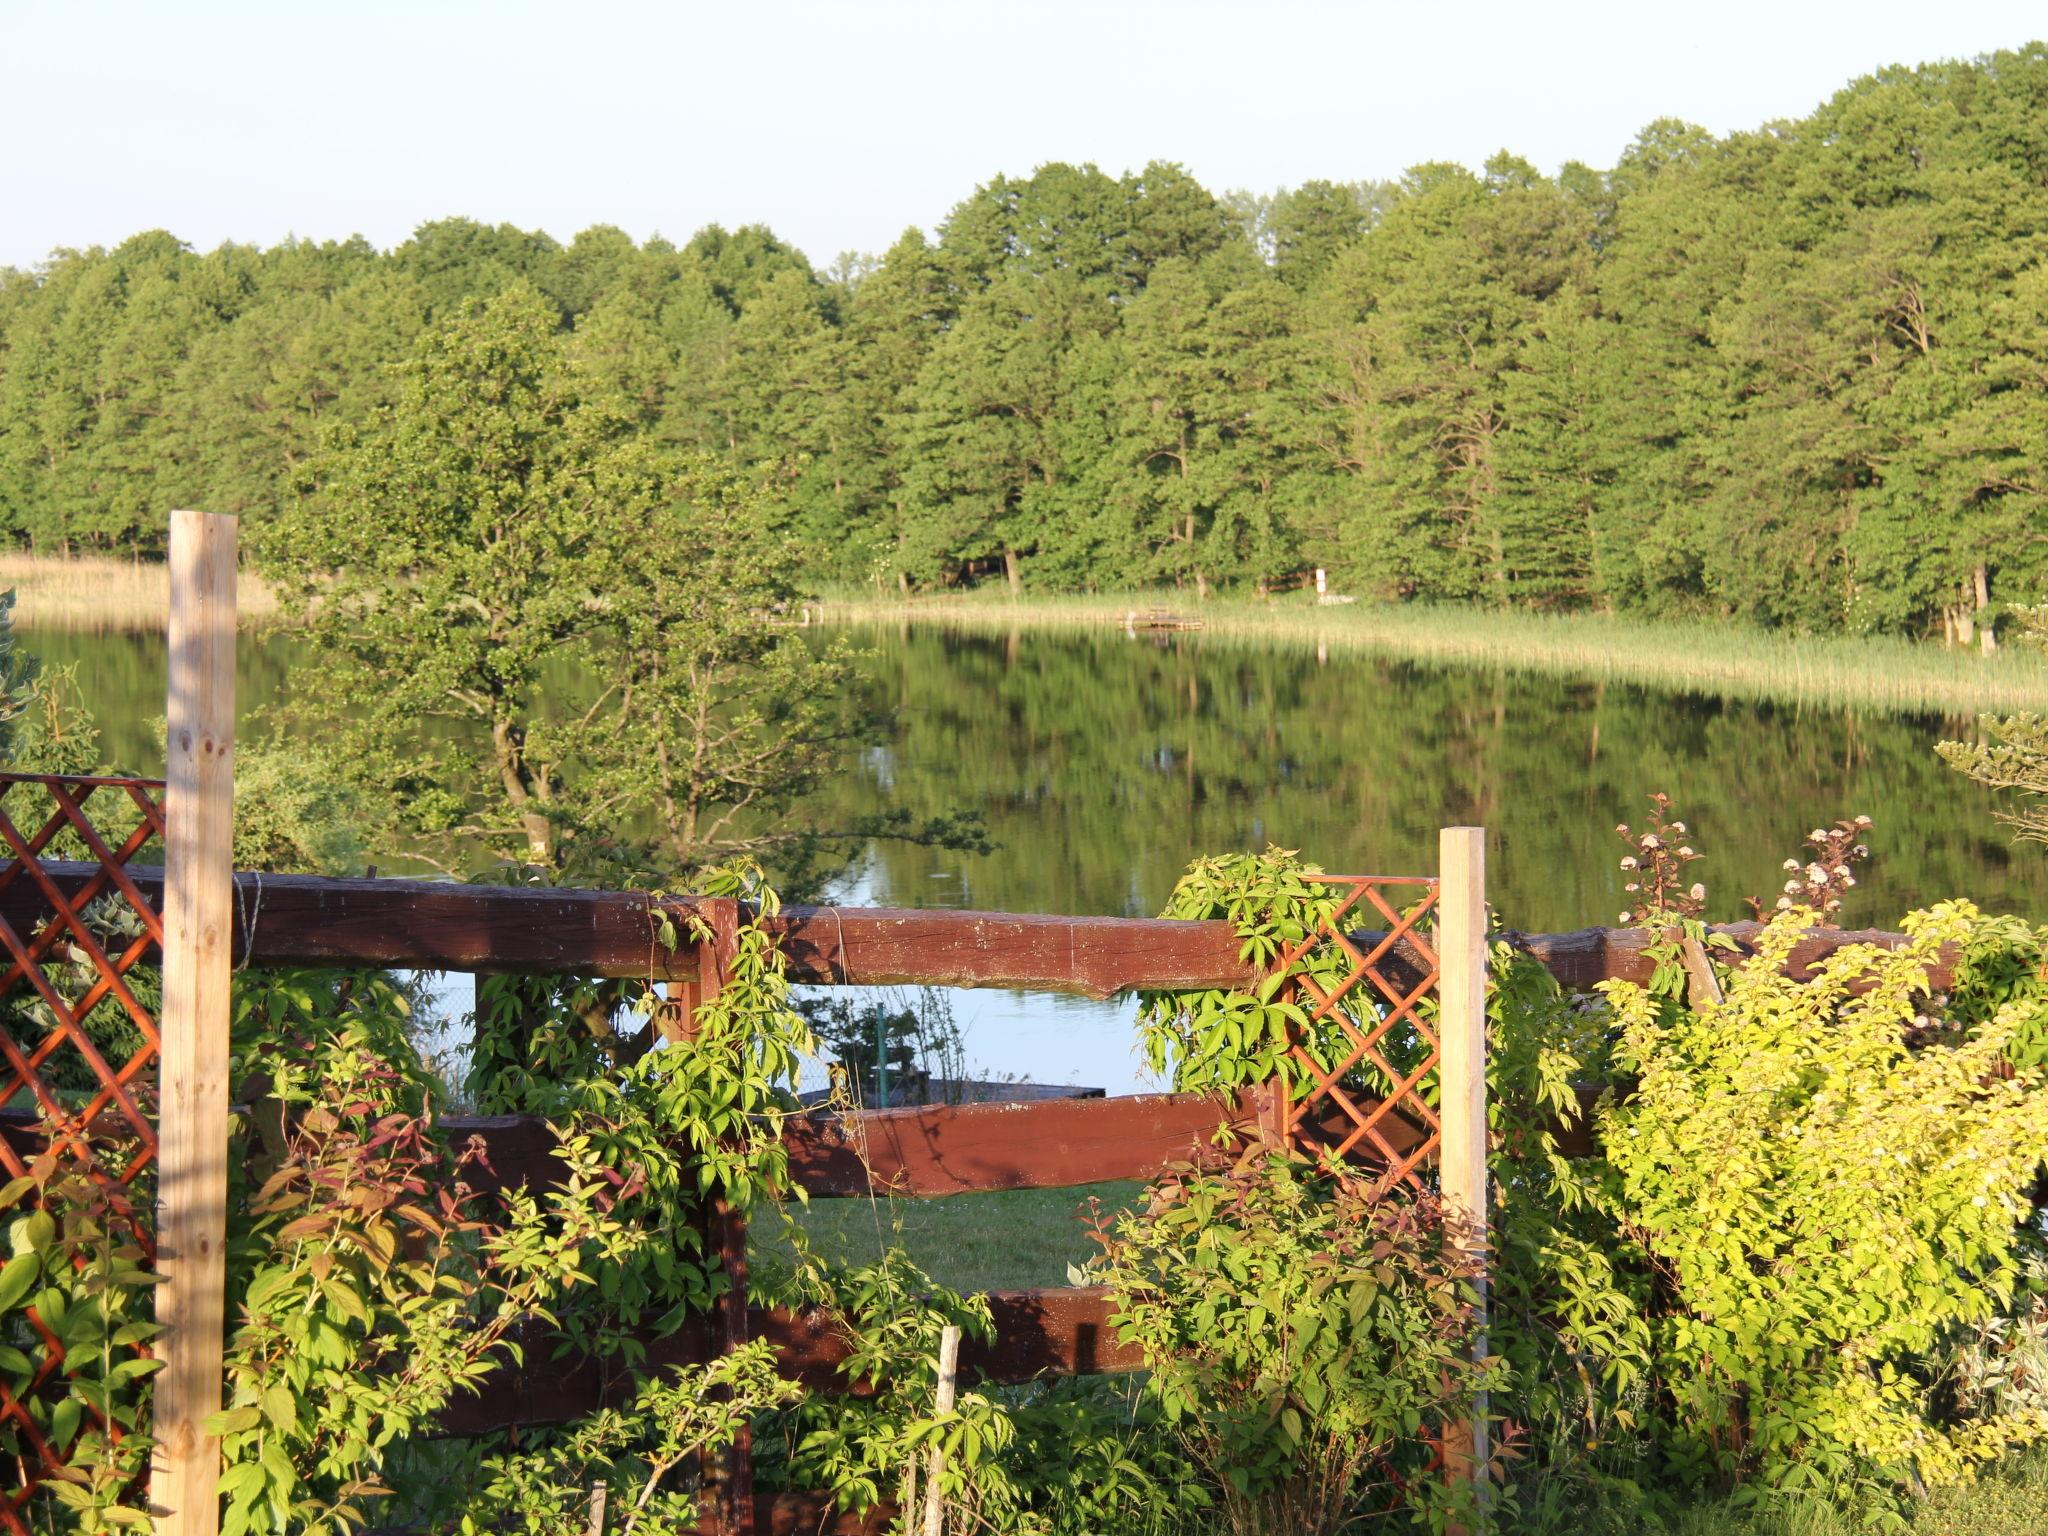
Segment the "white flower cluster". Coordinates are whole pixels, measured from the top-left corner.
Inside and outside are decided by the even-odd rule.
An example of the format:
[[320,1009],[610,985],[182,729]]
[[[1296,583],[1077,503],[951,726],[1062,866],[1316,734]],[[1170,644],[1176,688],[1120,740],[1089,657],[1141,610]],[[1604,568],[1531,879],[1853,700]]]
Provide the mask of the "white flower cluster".
[[1842,893],[1857,885],[1852,865],[1871,856],[1867,844],[1852,841],[1857,833],[1872,826],[1871,818],[1862,815],[1836,823],[1834,828],[1814,828],[1805,839],[1816,855],[1809,860],[1787,859],[1782,867],[1790,876],[1775,904],[1780,911],[1803,905],[1819,909],[1824,920],[1842,907]]
[[1707,897],[1706,887],[1697,881],[1682,886],[1680,872],[1685,864],[1703,856],[1689,844],[1676,841],[1689,833],[1684,821],[1663,821],[1662,815],[1669,805],[1668,796],[1652,796],[1659,817],[1656,829],[1638,834],[1626,823],[1616,824],[1615,832],[1631,850],[1617,861],[1626,879],[1623,890],[1630,897],[1648,896],[1639,907],[1625,908],[1618,916],[1623,925],[1676,916],[1697,916]]

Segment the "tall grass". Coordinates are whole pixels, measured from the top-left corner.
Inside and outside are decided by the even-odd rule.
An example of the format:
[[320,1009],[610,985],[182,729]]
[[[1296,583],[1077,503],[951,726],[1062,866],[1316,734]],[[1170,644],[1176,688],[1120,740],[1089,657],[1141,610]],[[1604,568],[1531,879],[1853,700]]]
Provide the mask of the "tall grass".
[[[163,629],[168,609],[168,570],[164,564],[103,557],[69,557],[0,552],[0,589],[13,588],[17,594],[16,623],[23,628],[122,631]],[[275,595],[259,577],[245,570],[238,579],[238,610],[244,619],[268,619],[279,612]]]
[[[2014,646],[1993,655],[1892,638],[1787,636],[1732,624],[1639,621],[1586,614],[1551,615],[1453,606],[1364,603],[1321,607],[1301,597],[1196,599],[1177,592],[1016,598],[1000,591],[899,600],[861,591],[828,592],[811,610],[830,623],[924,623],[976,631],[1045,630],[1115,632],[1131,617],[1163,612],[1198,622],[1205,637],[1385,656],[1441,665],[1489,666],[1635,684],[1716,698],[1873,707],[1894,712],[1937,713],[2048,711],[2048,658]],[[16,621],[21,627],[113,631],[160,629],[165,624],[169,585],[164,565],[104,557],[62,557],[0,552],[0,586],[17,592]],[[274,619],[280,611],[276,596],[261,578],[245,570],[237,587],[244,620]]]
[[1639,621],[1586,614],[1550,615],[1469,607],[1366,603],[1320,606],[1297,596],[1197,600],[1171,592],[1058,598],[1013,598],[1003,594],[899,600],[843,593],[825,597],[816,609],[827,622],[913,622],[982,631],[1023,629],[1115,631],[1129,616],[1160,612],[1200,622],[1203,634],[1235,641],[1263,641],[1331,652],[1367,653],[1442,665],[1490,666],[1636,684],[1717,698],[1874,707],[1888,711],[1944,714],[2048,710],[2048,657],[2011,646],[1992,656],[1888,637],[1796,637],[1729,624]]
[[[2010,1456],[1993,1466],[1974,1482],[1938,1490],[1905,1506],[1898,1536],[2044,1536],[2048,1531],[2048,1452],[2037,1449]],[[1802,1503],[1748,1514],[1725,1505],[1703,1504],[1667,1525],[1645,1525],[1643,1530],[1668,1532],[1668,1536],[1866,1536],[1872,1525],[1818,1503]]]

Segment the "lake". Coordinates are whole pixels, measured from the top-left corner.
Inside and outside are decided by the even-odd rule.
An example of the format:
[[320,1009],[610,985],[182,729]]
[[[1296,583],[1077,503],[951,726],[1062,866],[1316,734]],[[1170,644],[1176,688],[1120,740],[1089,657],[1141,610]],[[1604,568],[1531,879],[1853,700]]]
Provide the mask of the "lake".
[[[2048,915],[2048,850],[2010,843],[1989,798],[1934,758],[1933,741],[1969,729],[1969,719],[1749,703],[1507,671],[1449,669],[1174,634],[970,634],[896,628],[862,631],[865,683],[892,709],[895,728],[821,795],[820,821],[896,804],[920,814],[978,807],[999,847],[982,856],[896,845],[873,846],[829,895],[865,903],[1077,914],[1155,915],[1190,858],[1277,842],[1342,873],[1429,873],[1440,825],[1477,822],[1492,831],[1488,894],[1509,925],[1534,931],[1612,923],[1621,904],[1616,821],[1638,819],[1652,789],[1672,794],[1701,851],[1715,919],[1744,917],[1743,895],[1772,897],[1806,830],[1845,815],[1871,815],[1873,857],[1844,916],[1848,925],[1890,927],[1909,909],[1955,895],[2040,920]],[[996,993],[954,997],[973,1061],[994,1072],[1129,1091],[1145,1082],[1129,1052],[1128,1006]],[[161,761],[163,636],[30,631],[23,644],[50,664],[76,664],[112,761],[148,767]],[[240,705],[247,716],[318,683],[318,659],[297,641],[255,634],[241,642]]]

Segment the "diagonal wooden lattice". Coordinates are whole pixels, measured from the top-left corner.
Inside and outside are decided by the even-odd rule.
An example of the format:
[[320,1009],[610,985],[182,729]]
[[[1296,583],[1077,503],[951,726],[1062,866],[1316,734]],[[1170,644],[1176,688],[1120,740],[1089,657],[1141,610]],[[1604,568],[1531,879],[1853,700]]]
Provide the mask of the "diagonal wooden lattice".
[[[107,777],[0,774],[0,838],[7,845],[0,869],[0,941],[9,962],[0,976],[0,1004],[25,985],[34,997],[0,1011],[0,1115],[0,1165],[10,1180],[57,1166],[90,1179],[105,1198],[104,1216],[119,1224],[146,1256],[153,1253],[153,1238],[134,1184],[157,1157],[154,1066],[161,1048],[157,1020],[126,979],[162,942],[162,923],[125,868],[147,844],[164,836],[161,782]],[[63,1396],[67,1371],[64,1342],[31,1305],[21,1313],[23,1354],[32,1362],[25,1386],[0,1375],[0,1436],[11,1442],[20,1473],[0,1494],[0,1529],[26,1534],[25,1509],[65,1459],[36,1410]],[[61,853],[98,866],[85,880],[60,887],[43,862]],[[116,1441],[121,1429],[89,1407],[88,1422]],[[34,922],[18,922],[24,910],[38,913]]]
[[[1436,905],[1438,886],[1433,877],[1320,876],[1339,898],[1319,927],[1277,956],[1273,968],[1290,975],[1283,989],[1308,1015],[1289,1050],[1304,1089],[1285,1099],[1280,1129],[1292,1141],[1381,1166],[1378,1185],[1383,1192],[1406,1180],[1420,1187],[1419,1168],[1438,1152],[1441,1125],[1429,1092],[1440,1058],[1437,1033],[1420,1007],[1436,988],[1440,972],[1438,954],[1420,924]],[[1375,914],[1388,926],[1367,944],[1352,929]],[[1386,898],[1388,890],[1416,893],[1400,910]]]

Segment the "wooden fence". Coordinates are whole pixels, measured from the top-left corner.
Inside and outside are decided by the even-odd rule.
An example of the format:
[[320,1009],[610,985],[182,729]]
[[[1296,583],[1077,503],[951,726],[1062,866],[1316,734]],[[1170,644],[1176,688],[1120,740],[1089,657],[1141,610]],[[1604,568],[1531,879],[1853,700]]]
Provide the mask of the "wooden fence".
[[[731,904],[637,894],[233,873],[227,859],[232,746],[233,521],[180,513],[174,522],[169,787],[159,815],[154,786],[131,781],[0,778],[0,793],[32,781],[57,807],[39,831],[0,807],[0,938],[12,961],[0,987],[33,986],[58,1023],[44,1041],[0,1040],[11,1082],[0,1104],[29,1092],[41,1113],[0,1115],[0,1162],[17,1172],[24,1154],[54,1132],[90,1169],[95,1118],[113,1105],[148,1137],[148,1076],[156,1068],[161,1343],[152,1503],[159,1532],[215,1536],[219,1445],[203,1428],[221,1393],[228,1090],[226,1069],[229,966],[360,966],[653,978],[694,1004],[720,985],[718,942],[667,950],[655,937],[664,923],[699,916],[727,935],[740,915]],[[1262,1121],[1302,1140],[1353,1149],[1398,1178],[1431,1160],[1461,1241],[1485,1252],[1484,834],[1456,827],[1444,832],[1436,876],[1344,879],[1343,920],[1314,938],[1342,956],[1343,980],[1327,992],[1301,980],[1303,1006],[1344,1029],[1350,1059],[1294,1101],[1263,1087],[1228,1101],[1190,1094],[809,1114],[786,1126],[792,1180],[814,1197],[927,1196],[1150,1179],[1171,1164],[1211,1156],[1211,1135],[1222,1121]],[[1249,987],[1255,981],[1228,923],[793,906],[765,922],[799,983],[992,987],[1106,997],[1120,992]],[[995,1293],[995,1340],[963,1351],[962,1373],[994,1382],[1131,1369],[1140,1362],[1114,1335],[1101,1290],[1068,1288]],[[750,1337],[773,1340],[786,1371],[818,1389],[837,1389],[845,1344],[825,1317],[747,1308],[745,1227],[732,1211],[708,1213],[732,1286],[717,1312],[650,1344],[643,1369],[706,1360]],[[553,1361],[543,1346],[442,1416],[446,1433],[469,1434],[578,1418],[632,1388],[593,1361]],[[1590,929],[1571,934],[1507,935],[1573,988],[1650,973],[1641,932]],[[714,1527],[728,1535],[820,1529],[826,1513],[816,1498],[753,1498],[744,1443],[715,1477]],[[449,1133],[482,1137],[500,1186],[543,1186],[558,1175],[553,1132],[537,1118],[444,1121]],[[0,1411],[31,1444],[23,1487],[0,1494],[0,1527],[21,1532],[37,1476],[62,1464],[11,1393]],[[109,994],[130,1011],[143,1041],[127,1062],[104,1062],[81,1022]],[[124,901],[140,928],[118,955],[101,949],[83,909],[99,899]],[[81,1057],[102,1086],[88,1104],[65,1104],[45,1082],[55,1052]],[[128,796],[144,824],[111,841],[93,824],[85,802],[99,792]],[[161,1032],[121,979],[133,966],[163,964]],[[100,980],[69,1003],[45,972],[84,956]],[[1799,968],[1846,942],[1899,943],[1899,935],[1822,933],[1794,953]],[[1396,1024],[1422,1041],[1421,1059],[1397,1068],[1381,1054]],[[1485,1458],[1482,1424],[1446,1446],[1454,1470]],[[168,848],[166,871],[128,863],[157,830]],[[94,860],[72,864],[44,856],[55,839],[82,842]],[[1338,1080],[1362,1062],[1384,1087],[1377,1099]],[[61,1390],[61,1349],[26,1392]],[[1403,884],[1425,894],[1400,908],[1384,892]],[[97,1174],[124,1188],[142,1164]],[[1741,947],[1754,925],[1725,929]]]
[[[441,882],[236,873],[232,878],[232,963],[266,966],[385,966],[483,973],[686,979],[698,974],[695,950],[662,951],[653,939],[658,908],[685,917],[704,913],[710,904],[690,896],[649,897],[646,893],[463,885]],[[1101,999],[1124,990],[1186,990],[1247,985],[1255,978],[1226,922],[1028,915],[966,911],[787,905],[764,925],[786,955],[791,981],[833,985],[923,985],[1041,991]],[[1607,978],[1647,982],[1652,972],[1644,930],[1596,927],[1557,933],[1498,932],[1494,936],[1541,961],[1568,990],[1586,991]],[[1792,951],[1791,968],[1798,974],[1850,944],[1904,945],[1904,935],[1878,930],[1815,930]],[[16,926],[47,916],[47,902],[33,885],[19,881],[0,891],[0,918]],[[42,865],[58,888],[72,893],[97,873],[98,864],[51,860]],[[139,894],[155,905],[163,899],[162,871],[137,866],[128,872]],[[1759,924],[1745,922],[1714,927],[1735,945],[1735,961],[1752,951]],[[1396,943],[1388,968],[1415,977],[1425,962],[1411,943]],[[1382,933],[1360,925],[1359,940],[1376,943]]]
[[[232,963],[265,966],[393,966],[467,971],[660,977],[691,993],[704,985],[706,956],[692,946],[671,953],[651,939],[661,914],[710,916],[710,907],[689,896],[653,901],[642,893],[518,888],[240,873],[233,876],[225,926]],[[801,1114],[786,1125],[792,1181],[814,1198],[950,1195],[1152,1178],[1171,1163],[1212,1156],[1211,1137],[1220,1122],[1274,1120],[1270,1089],[1254,1089],[1232,1101],[1183,1094]],[[829,984],[909,983],[1040,990],[1099,998],[1123,991],[1245,986],[1254,980],[1230,925],[1210,922],[795,906],[769,920],[796,981]],[[1109,1300],[1097,1289],[998,1291],[990,1299],[997,1326],[993,1342],[963,1349],[963,1375],[997,1382],[1134,1369],[1140,1362],[1109,1326]],[[551,1362],[545,1346],[528,1352],[529,1367],[499,1371],[488,1394],[458,1400],[442,1418],[446,1432],[465,1435],[577,1419],[631,1388],[593,1361]],[[650,1340],[646,1368],[708,1360],[737,1336],[771,1339],[787,1371],[815,1389],[836,1390],[846,1343],[822,1317],[755,1308],[740,1316],[702,1317],[671,1337]],[[1590,929],[1567,934],[1504,934],[1575,990],[1611,977],[1648,979],[1641,931]],[[450,1136],[483,1138],[495,1187],[541,1187],[558,1175],[554,1132],[538,1117],[504,1116],[446,1119]],[[110,885],[105,865],[35,859],[31,879],[9,878],[21,860],[0,868],[0,924],[12,936],[36,932],[60,898],[68,908]],[[1361,927],[1346,936],[1399,993],[1429,985],[1437,958],[1422,935]],[[820,1500],[766,1495],[754,1501],[752,1528],[762,1533],[820,1529]],[[1816,931],[1793,954],[1797,972],[1846,943],[1901,944],[1897,933]],[[1419,1150],[1431,1129],[1404,1107],[1379,1122],[1396,1157]],[[42,1141],[36,1115],[0,1114],[0,1145],[25,1154]],[[158,910],[166,894],[161,870],[122,865],[122,882],[144,906]],[[1334,1142],[1356,1123],[1325,1099],[1302,1130],[1310,1139]],[[1720,929],[1744,949],[1757,925]],[[746,1528],[746,1516],[728,1506],[724,1529]],[[1483,1125],[1483,1104],[1462,1123]]]

